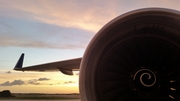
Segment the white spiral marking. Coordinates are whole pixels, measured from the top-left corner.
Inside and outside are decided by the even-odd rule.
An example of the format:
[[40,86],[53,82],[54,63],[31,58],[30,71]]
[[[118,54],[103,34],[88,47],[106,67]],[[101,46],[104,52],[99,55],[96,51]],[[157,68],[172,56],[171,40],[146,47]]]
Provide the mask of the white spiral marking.
[[142,78],[144,75],[148,75],[148,79],[151,79],[151,77],[150,73],[145,73],[141,74],[140,79],[141,84],[146,87],[150,87],[154,85],[156,82],[156,76],[155,75],[151,70],[147,69],[142,69],[138,71],[137,71],[134,76],[133,79],[134,81],[136,76],[140,71],[141,71],[145,70],[150,71],[153,75],[155,79],[153,83],[150,85],[145,84],[142,79]]

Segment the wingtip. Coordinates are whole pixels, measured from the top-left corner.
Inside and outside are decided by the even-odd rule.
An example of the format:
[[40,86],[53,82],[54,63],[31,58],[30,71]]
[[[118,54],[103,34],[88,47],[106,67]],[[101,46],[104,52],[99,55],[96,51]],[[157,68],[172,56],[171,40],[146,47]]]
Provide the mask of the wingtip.
[[26,54],[22,53],[14,68],[14,70],[18,70],[22,68],[23,64],[24,56]]

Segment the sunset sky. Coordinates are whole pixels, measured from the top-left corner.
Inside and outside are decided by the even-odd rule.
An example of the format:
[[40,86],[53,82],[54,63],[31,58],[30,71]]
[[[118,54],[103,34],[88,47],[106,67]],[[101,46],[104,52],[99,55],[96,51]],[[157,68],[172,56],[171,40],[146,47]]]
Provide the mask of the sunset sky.
[[12,70],[18,59],[21,53],[25,53],[25,57],[24,66],[34,65],[44,63],[70,59],[75,58],[82,57],[85,50],[88,44],[94,35],[107,23],[114,18],[126,12],[137,9],[141,8],[152,7],[158,7],[169,8],[173,9],[180,10],[180,1],[178,0],[113,0],[0,0],[0,91],[5,90],[10,90],[14,93],[77,93],[79,92],[78,83],[78,72],[74,72],[75,76],[70,76],[64,75],[58,71],[56,72],[38,73],[40,72],[18,72]]

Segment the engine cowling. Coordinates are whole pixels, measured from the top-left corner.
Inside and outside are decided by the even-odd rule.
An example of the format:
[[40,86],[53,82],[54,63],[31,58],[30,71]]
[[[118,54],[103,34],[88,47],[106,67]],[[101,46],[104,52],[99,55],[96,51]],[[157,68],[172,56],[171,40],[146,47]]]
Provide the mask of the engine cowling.
[[159,8],[148,8],[144,9],[141,9],[129,12],[118,17],[111,21],[107,24],[97,33],[88,46],[83,57],[80,69],[80,92],[82,101],[176,101],[180,100],[180,34],[180,12],[174,10]]

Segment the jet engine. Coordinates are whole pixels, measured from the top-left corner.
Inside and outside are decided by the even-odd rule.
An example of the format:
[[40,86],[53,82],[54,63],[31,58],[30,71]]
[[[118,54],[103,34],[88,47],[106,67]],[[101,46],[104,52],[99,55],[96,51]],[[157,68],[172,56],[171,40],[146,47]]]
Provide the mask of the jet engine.
[[160,8],[146,8],[129,12],[118,17],[114,19],[104,26],[94,37],[88,46],[85,52],[81,63],[80,72],[80,86],[81,100],[84,101],[180,101],[180,12],[175,10]]

